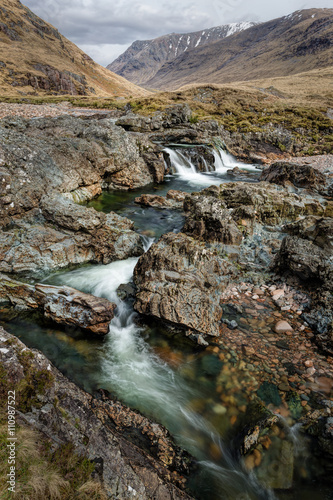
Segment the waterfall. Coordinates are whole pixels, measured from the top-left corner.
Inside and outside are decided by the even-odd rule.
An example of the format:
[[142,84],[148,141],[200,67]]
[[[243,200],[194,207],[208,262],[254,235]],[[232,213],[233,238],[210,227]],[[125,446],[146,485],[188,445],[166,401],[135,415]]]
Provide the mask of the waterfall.
[[214,157],[214,164],[209,166],[205,158],[202,159],[206,172],[198,172],[196,167],[193,163],[184,153],[184,148],[170,149],[172,148],[164,148],[164,151],[169,155],[172,171],[176,175],[192,184],[212,185],[213,184],[221,184],[221,177],[226,175],[228,170],[238,167],[243,170],[254,171],[259,172],[255,165],[247,164],[237,161],[236,158],[221,148],[211,150]]

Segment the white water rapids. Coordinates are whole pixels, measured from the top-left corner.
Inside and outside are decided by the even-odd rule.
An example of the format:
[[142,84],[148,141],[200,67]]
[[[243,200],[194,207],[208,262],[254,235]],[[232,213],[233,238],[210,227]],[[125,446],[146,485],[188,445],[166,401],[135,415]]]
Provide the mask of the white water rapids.
[[[121,300],[117,294],[118,285],[130,282],[138,258],[130,258],[102,266],[95,266],[66,273],[59,276],[60,281],[79,290],[109,299],[117,305],[116,313],[110,325],[110,330],[103,348],[100,386],[116,395],[127,404],[139,410],[165,425],[179,444],[195,456],[199,463],[199,473],[195,479],[198,483],[207,482],[206,491],[199,498],[216,499],[242,500],[259,499],[266,500],[275,498],[272,493],[261,488],[253,477],[249,476],[231,456],[228,450],[224,448],[221,439],[210,423],[191,409],[190,401],[199,396],[178,373],[156,355],[142,337],[142,331],[135,321],[136,314],[131,304]],[[216,463],[212,462],[208,453],[209,443],[213,444],[220,449],[222,458]],[[151,245],[153,240],[145,238],[145,251]]]

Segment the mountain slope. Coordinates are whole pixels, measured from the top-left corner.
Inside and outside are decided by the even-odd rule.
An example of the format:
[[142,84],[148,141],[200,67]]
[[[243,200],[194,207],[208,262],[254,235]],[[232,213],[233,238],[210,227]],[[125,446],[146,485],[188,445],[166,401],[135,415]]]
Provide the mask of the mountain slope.
[[233,34],[244,30],[258,23],[242,22],[224,25],[196,32],[181,34],[172,33],[152,40],[136,41],[121,55],[117,59],[107,66],[108,69],[139,85],[144,85],[148,80],[152,79],[159,69],[167,62],[172,61],[179,56],[189,50],[206,45],[225,38]]
[[241,81],[278,76],[285,76],[333,65],[333,9],[308,9],[252,27],[232,36],[205,46],[195,48],[186,52],[169,63],[165,63],[155,76],[146,83],[147,87],[162,89],[175,89],[187,84],[200,83],[226,83],[234,81]]
[[97,64],[74,44],[61,35],[53,26],[45,22],[17,0],[1,0],[0,11],[0,95],[37,94],[49,93],[56,94],[118,96],[142,95],[146,92],[117,75],[113,74]]

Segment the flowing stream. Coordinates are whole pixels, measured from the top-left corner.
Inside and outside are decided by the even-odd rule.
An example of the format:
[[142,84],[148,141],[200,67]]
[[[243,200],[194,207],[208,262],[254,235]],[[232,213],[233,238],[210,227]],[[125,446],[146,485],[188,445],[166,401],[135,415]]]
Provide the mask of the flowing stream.
[[[191,493],[200,500],[268,500],[276,498],[273,492],[260,486],[254,475],[248,473],[222,439],[223,434],[230,426],[230,415],[226,414],[215,389],[216,383],[214,377],[220,372],[222,365],[215,356],[204,354],[202,349],[186,340],[170,336],[157,321],[148,326],[138,322],[138,315],[134,312],[131,300],[121,300],[117,293],[118,286],[131,281],[138,258],[131,258],[106,265],[87,266],[73,271],[57,273],[47,279],[47,283],[64,284],[109,300],[117,304],[116,314],[110,325],[109,334],[103,339],[91,340],[81,333],[50,329],[35,323],[27,329],[25,320],[16,317],[5,326],[28,344],[41,350],[68,376],[91,393],[98,388],[104,388],[127,404],[166,426],[178,444],[190,452],[198,460],[198,472],[190,480]],[[155,239],[167,231],[179,231],[183,223],[183,216],[175,211],[164,211],[136,206],[133,201],[138,192],[126,193],[107,193],[89,204],[100,210],[108,211],[113,210],[134,220],[137,230],[141,232],[146,251]],[[192,191],[194,186],[201,187],[229,181],[226,172],[230,167],[239,166],[253,173],[256,166],[241,165],[223,151],[214,152],[216,171],[199,173],[183,151],[167,148],[171,161],[173,173],[164,184],[139,191],[163,194],[171,188]]]

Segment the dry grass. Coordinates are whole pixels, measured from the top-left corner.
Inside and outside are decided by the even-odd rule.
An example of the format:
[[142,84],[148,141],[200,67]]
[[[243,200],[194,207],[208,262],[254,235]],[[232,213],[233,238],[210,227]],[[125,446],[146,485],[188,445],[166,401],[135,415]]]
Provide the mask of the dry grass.
[[3,424],[0,428],[0,499],[5,500],[9,499],[26,500],[71,500],[75,498],[82,500],[106,500],[107,496],[101,484],[91,479],[91,475],[94,465],[87,460],[75,454],[71,445],[64,446],[54,453],[50,452],[50,444],[44,436],[37,432],[22,426],[17,428],[16,437],[16,493],[8,492],[7,476],[8,472],[7,456],[7,426]]

